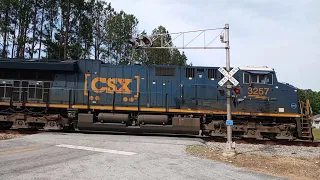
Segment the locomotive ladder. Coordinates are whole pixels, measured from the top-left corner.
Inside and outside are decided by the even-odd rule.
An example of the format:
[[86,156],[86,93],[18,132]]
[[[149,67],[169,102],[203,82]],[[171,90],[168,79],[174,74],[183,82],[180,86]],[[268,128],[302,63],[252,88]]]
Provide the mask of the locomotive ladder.
[[300,101],[300,105],[301,121],[301,131],[302,137],[307,139],[311,139],[313,140],[312,128],[311,115],[311,109],[310,102],[307,98],[306,102]]

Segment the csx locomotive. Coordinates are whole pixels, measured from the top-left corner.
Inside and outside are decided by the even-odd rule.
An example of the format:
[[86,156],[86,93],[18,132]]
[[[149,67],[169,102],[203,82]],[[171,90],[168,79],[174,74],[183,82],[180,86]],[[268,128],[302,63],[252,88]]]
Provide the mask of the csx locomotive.
[[[14,128],[62,130],[116,131],[127,132],[185,134],[213,136],[226,136],[226,88],[217,84],[223,77],[216,67],[206,67],[155,65],[146,66],[140,65],[116,65],[106,64],[98,60],[71,60],[61,61],[1,59],[0,64],[0,125],[2,129]],[[240,82],[238,86],[232,89],[232,104],[233,136],[245,138],[294,139],[312,138],[311,126],[309,118],[310,112],[309,104],[300,102],[297,95],[297,89],[289,84],[278,82],[274,69],[265,67],[258,68],[250,67],[243,67],[233,76]]]

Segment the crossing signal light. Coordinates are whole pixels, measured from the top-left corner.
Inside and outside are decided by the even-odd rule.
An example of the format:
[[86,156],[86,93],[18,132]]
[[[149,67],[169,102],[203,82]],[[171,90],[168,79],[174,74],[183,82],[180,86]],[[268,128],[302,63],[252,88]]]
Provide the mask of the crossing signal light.
[[134,39],[129,40],[128,42],[132,47],[136,49],[139,48],[139,43]]
[[239,93],[241,92],[239,88],[234,88],[234,92],[237,94],[241,94]]
[[145,35],[141,35],[141,36],[136,37],[138,38],[134,38],[128,41],[129,45],[130,43],[132,47],[136,49],[140,48],[141,47],[151,47],[153,44],[151,38],[150,38]]
[[226,91],[222,88],[220,87],[219,86],[218,91],[221,96],[224,96],[225,92]]
[[145,36],[142,36],[142,42],[143,42],[145,46],[150,47],[152,46],[152,41],[149,37]]

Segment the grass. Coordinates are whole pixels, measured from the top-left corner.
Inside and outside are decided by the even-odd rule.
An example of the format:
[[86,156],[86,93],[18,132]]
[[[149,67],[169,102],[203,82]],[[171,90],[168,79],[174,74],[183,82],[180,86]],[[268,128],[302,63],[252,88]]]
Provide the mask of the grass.
[[320,178],[320,157],[311,159],[302,158],[298,158],[278,156],[272,156],[252,154],[237,154],[237,157],[227,158],[223,157],[220,152],[213,150],[206,146],[188,146],[186,151],[190,154],[198,157],[210,159],[226,163],[229,163],[236,166],[246,168],[255,171],[260,172],[271,175],[299,180],[316,179]]
[[320,130],[315,128],[313,128],[313,133],[315,141],[316,140],[320,140]]

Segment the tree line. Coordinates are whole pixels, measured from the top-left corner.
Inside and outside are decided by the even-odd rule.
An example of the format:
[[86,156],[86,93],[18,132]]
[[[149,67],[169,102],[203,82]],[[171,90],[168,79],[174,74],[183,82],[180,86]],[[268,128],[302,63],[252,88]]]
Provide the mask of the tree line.
[[[145,31],[139,32],[137,27],[139,22],[137,18],[132,14],[128,14],[123,11],[115,11],[111,4],[100,0],[0,0],[0,58],[47,59],[94,59],[113,64],[128,64],[132,63],[153,64],[187,65],[187,58],[185,54],[176,49],[169,50],[165,49],[134,51],[128,41],[132,38],[142,33],[146,34]],[[159,26],[154,29],[152,34],[169,33],[165,27]],[[164,37],[164,42],[172,45],[170,34]],[[160,46],[159,40],[156,40],[153,45]]]
[[308,99],[310,100],[310,104],[312,108],[313,114],[313,115],[320,114],[320,92],[313,91],[310,89],[298,89],[298,96],[299,100],[306,102],[306,99]]

